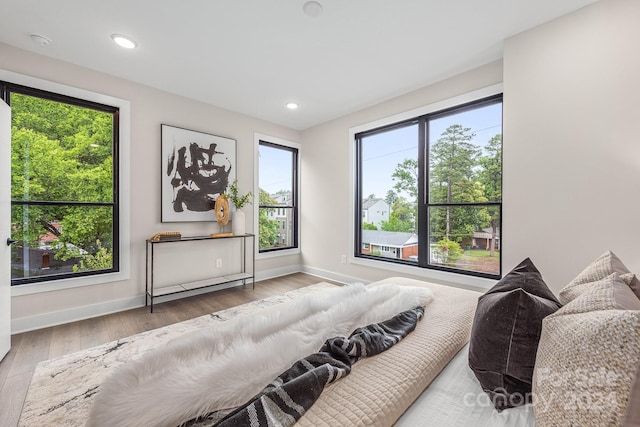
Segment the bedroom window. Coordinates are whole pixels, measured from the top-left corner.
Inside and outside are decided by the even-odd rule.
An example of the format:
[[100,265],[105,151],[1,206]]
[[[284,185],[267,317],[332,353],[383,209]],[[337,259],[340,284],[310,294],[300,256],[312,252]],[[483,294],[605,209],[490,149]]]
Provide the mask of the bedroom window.
[[259,253],[274,253],[298,248],[298,200],[299,196],[298,185],[298,161],[299,149],[297,144],[271,138],[258,139],[258,189],[259,193],[258,214],[258,244]]
[[[355,256],[483,277],[496,278],[501,276],[502,143],[502,95],[497,95],[355,134],[356,154],[356,218]],[[363,211],[372,200],[381,200],[391,208],[375,222],[367,222]],[[362,251],[366,244],[383,244],[382,250]],[[394,252],[385,251],[385,246],[394,247]]]
[[118,144],[119,108],[6,82],[0,82],[0,90],[3,100],[11,106],[11,218],[13,243],[11,253],[11,284],[16,285],[119,272],[119,263]]

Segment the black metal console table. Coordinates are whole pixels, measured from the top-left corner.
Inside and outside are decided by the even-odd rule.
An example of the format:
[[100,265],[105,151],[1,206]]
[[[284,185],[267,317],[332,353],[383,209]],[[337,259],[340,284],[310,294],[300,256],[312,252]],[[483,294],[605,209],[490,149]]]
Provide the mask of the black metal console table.
[[[168,240],[164,240],[154,241],[150,239],[146,240],[146,283],[145,306],[150,306],[150,311],[153,312],[153,304],[154,298],[200,289],[213,287],[242,280],[244,286],[250,279],[254,290],[255,288],[255,234],[245,234],[243,235],[219,236],[218,237],[208,236],[198,236],[184,237]],[[178,284],[170,286],[164,286],[160,288],[154,288],[154,249],[156,245],[170,244],[174,243],[196,241],[209,240],[213,242],[228,239],[241,239],[241,254],[240,271],[236,273],[213,277],[202,280]],[[251,269],[247,269],[247,264],[246,247],[248,239],[251,239],[252,249],[252,254]]]

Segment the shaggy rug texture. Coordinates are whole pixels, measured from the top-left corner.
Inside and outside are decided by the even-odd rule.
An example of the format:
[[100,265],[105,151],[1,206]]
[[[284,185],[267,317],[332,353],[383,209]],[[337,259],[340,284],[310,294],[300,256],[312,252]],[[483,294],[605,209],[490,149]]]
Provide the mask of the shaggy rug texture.
[[86,425],[92,403],[100,386],[118,366],[140,358],[143,354],[185,334],[215,325],[220,325],[239,316],[250,316],[258,310],[271,309],[304,296],[317,293],[337,286],[324,282],[313,285],[195,318],[138,334],[84,350],[41,362],[36,367],[22,410],[19,427],[39,426],[78,427]]
[[371,288],[358,284],[334,288],[301,298],[279,310],[270,310],[249,316],[241,316],[215,326],[187,334],[149,352],[138,359],[121,366],[100,386],[87,423],[87,427],[120,426],[176,426],[203,413],[237,407],[253,397],[274,378],[298,360],[319,350],[326,340],[333,337],[347,337],[358,327],[387,320],[399,313],[417,306],[424,306],[430,301],[431,293],[428,289],[388,284]]

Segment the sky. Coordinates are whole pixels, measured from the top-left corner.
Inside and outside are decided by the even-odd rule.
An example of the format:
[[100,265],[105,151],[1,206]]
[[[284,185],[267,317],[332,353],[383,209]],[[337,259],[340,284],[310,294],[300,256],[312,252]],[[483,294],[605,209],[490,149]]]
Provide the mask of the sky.
[[[373,194],[377,197],[384,198],[389,190],[393,188],[394,181],[390,178],[397,165],[408,158],[417,159],[418,155],[418,124],[370,136],[363,139],[363,197]],[[429,138],[433,141],[437,140],[445,129],[453,124],[459,124],[464,128],[471,128],[476,135],[471,142],[482,149],[493,136],[502,133],[501,127],[502,119],[502,104],[494,104],[488,106],[448,116],[430,121],[429,132]]]
[[292,152],[263,145],[259,145],[259,187],[271,194],[273,194],[281,190],[291,191],[292,177]]

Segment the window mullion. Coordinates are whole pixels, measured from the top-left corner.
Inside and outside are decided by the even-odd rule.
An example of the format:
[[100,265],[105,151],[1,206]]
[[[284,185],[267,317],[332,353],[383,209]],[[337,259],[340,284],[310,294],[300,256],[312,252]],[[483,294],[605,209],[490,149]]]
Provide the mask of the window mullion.
[[427,267],[429,260],[429,243],[430,239],[429,232],[428,201],[429,196],[428,157],[428,148],[429,144],[428,137],[429,124],[427,118],[422,118],[419,123],[418,164],[418,225],[417,229],[418,233],[418,265],[422,267]]

